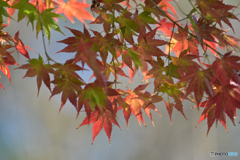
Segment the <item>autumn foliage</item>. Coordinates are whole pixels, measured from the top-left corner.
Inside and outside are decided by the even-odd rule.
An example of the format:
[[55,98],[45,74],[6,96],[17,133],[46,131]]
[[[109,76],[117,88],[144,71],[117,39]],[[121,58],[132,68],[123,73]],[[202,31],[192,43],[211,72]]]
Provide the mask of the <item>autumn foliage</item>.
[[[164,100],[172,124],[172,113],[174,107],[186,118],[183,108],[183,100],[192,101],[194,107],[198,109],[202,106],[203,110],[198,123],[206,119],[208,124],[207,135],[214,122],[219,122],[227,129],[226,120],[227,115],[235,126],[236,109],[240,109],[240,79],[238,73],[240,69],[240,57],[232,52],[239,51],[239,39],[228,34],[222,25],[225,24],[234,31],[231,20],[240,21],[234,13],[237,6],[227,5],[221,0],[202,0],[188,1],[192,6],[190,13],[184,13],[185,17],[180,18],[169,0],[144,0],[140,1],[118,0],[93,0],[91,5],[84,1],[70,0],[66,2],[62,0],[0,0],[0,70],[11,80],[9,65],[18,65],[12,55],[15,51],[20,53],[29,61],[16,69],[26,69],[25,77],[36,77],[38,95],[43,82],[51,93],[51,97],[61,93],[61,110],[68,100],[76,108],[77,116],[82,112],[86,112],[86,117],[79,127],[93,123],[93,136],[92,143],[103,127],[111,144],[111,134],[114,124],[120,128],[117,119],[117,114],[123,113],[127,126],[131,115],[135,116],[140,124],[146,125],[142,115],[145,111],[154,126],[151,110],[156,112],[161,116],[155,104]],[[59,63],[52,59],[45,48],[45,53],[41,53],[37,59],[31,57],[31,47],[21,41],[21,34],[17,31],[13,38],[4,29],[11,26],[12,16],[17,13],[17,21],[27,18],[36,34],[51,39],[51,29],[63,33],[57,22],[57,17],[65,20],[64,16],[74,24],[74,17],[84,24],[84,31],[67,28],[73,35],[57,42],[66,46],[56,53],[74,53],[74,58],[66,60],[64,64]],[[136,73],[140,69],[147,84],[142,84],[132,90],[118,80],[118,76],[125,76],[131,82]],[[88,72],[86,64],[93,73],[94,82],[90,83],[85,82],[77,72]],[[90,25],[97,25],[102,26],[103,30],[92,30]],[[154,86],[152,93],[145,90],[151,82]],[[118,89],[118,85],[123,85],[127,90]],[[126,66],[129,71],[128,75],[123,71]],[[114,81],[108,80],[112,73]],[[209,60],[209,56],[215,56],[214,60]],[[91,22],[89,26],[84,22],[87,20]],[[227,51],[219,53],[218,48]],[[43,41],[43,48],[46,42]],[[42,57],[46,57],[45,61]]]

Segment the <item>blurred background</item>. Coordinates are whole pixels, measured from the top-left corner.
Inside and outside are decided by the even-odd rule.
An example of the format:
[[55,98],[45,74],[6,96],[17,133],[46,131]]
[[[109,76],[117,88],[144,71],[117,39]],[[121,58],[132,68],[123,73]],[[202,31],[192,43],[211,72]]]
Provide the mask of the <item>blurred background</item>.
[[[0,89],[0,160],[86,160],[90,160],[94,159],[101,160],[113,159],[118,160],[154,160],[158,159],[196,160],[211,159],[215,160],[234,159],[239,159],[239,157],[210,157],[210,151],[223,152],[237,152],[240,154],[240,126],[237,119],[235,127],[227,117],[227,125],[229,134],[219,122],[217,129],[213,125],[208,136],[206,138],[207,128],[207,121],[202,121],[196,129],[195,127],[201,114],[202,110],[198,113],[196,109],[190,108],[194,105],[192,103],[184,102],[184,111],[188,120],[185,119],[179,111],[173,110],[172,118],[173,124],[171,124],[164,102],[157,103],[156,107],[162,115],[162,118],[156,113],[152,111],[155,127],[153,127],[150,120],[144,112],[143,114],[147,127],[139,126],[136,118],[131,116],[128,130],[121,110],[118,114],[118,122],[122,128],[122,132],[117,126],[113,126],[112,137],[112,143],[110,147],[107,137],[103,129],[96,138],[93,145],[91,145],[92,137],[92,125],[88,126],[84,126],[77,130],[76,129],[85,117],[85,113],[80,113],[80,115],[76,120],[76,110],[68,101],[59,114],[61,95],[54,96],[49,102],[50,92],[43,83],[38,98],[37,95],[37,89],[36,78],[28,78],[22,79],[27,70],[14,70],[15,66],[11,68],[12,83],[10,84],[5,76],[1,72],[1,79],[0,81],[7,91]],[[51,30],[51,40],[50,44],[46,41],[48,52],[52,58],[59,62],[65,62],[65,60],[73,57],[74,53],[55,53],[66,46],[56,42],[72,35],[70,31],[62,26],[66,26],[83,31],[83,25],[75,18],[75,25],[68,21],[59,20],[59,25],[66,36]],[[36,30],[32,31],[32,26],[25,27],[28,23],[24,20],[19,23],[11,20],[10,26],[5,29],[12,37],[19,29],[21,40],[28,46],[41,54],[41,55],[46,60],[43,47],[41,33],[36,41]],[[119,80],[133,89],[140,84],[143,84],[140,70],[133,80],[132,84],[129,84],[127,78],[120,78]],[[187,0],[177,2],[180,7],[185,13],[189,13],[192,8]],[[235,30],[235,37],[240,38],[240,23],[236,21],[231,21]],[[20,65],[27,63],[26,58],[14,55]],[[92,74],[91,72],[84,72],[81,76],[87,82]],[[226,0],[223,2],[235,5],[239,2],[235,0]],[[98,25],[89,25],[91,29],[102,31]],[[31,59],[38,56],[35,52],[29,51]],[[153,92],[153,86],[152,84],[147,87],[148,91]],[[175,3],[171,3],[179,13],[180,13]],[[17,21],[17,13],[15,13],[13,18]],[[239,15],[239,9],[234,12]],[[230,27],[223,25],[227,29]],[[90,4],[90,0],[86,1]],[[234,34],[230,30],[229,33]]]

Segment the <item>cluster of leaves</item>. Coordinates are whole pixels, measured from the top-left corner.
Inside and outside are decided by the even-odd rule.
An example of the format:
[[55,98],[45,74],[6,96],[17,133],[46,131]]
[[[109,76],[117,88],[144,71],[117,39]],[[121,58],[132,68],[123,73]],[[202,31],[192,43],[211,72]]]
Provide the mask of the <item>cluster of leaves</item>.
[[[236,71],[240,70],[240,57],[231,53],[239,49],[239,39],[229,35],[223,28],[222,21],[234,31],[229,19],[240,20],[232,13],[236,6],[226,5],[220,0],[196,0],[195,4],[189,1],[193,8],[183,19],[179,19],[177,13],[168,0],[152,0],[138,1],[134,0],[131,6],[128,0],[94,0],[92,4],[70,0],[66,3],[62,0],[50,0],[46,1],[38,0],[9,0],[5,1],[0,0],[0,21],[1,25],[0,36],[1,45],[0,60],[2,72],[10,79],[9,65],[18,65],[7,49],[14,48],[30,60],[17,69],[27,69],[25,77],[37,77],[38,94],[43,81],[50,91],[52,96],[61,93],[61,110],[68,99],[75,108],[78,116],[81,111],[85,111],[86,117],[79,127],[93,123],[93,136],[92,143],[103,127],[111,144],[112,123],[121,129],[116,118],[118,110],[122,110],[128,127],[129,118],[133,114],[139,122],[145,124],[142,114],[143,109],[154,125],[150,109],[154,110],[160,114],[154,104],[158,102],[164,101],[172,123],[172,112],[174,107],[187,119],[183,110],[182,100],[187,100],[193,102],[196,108],[204,107],[198,123],[207,118],[208,127],[207,134],[215,121],[220,121],[226,129],[226,115],[230,118],[235,126],[236,108],[240,109],[240,79]],[[8,17],[8,24],[16,9],[18,12],[18,22],[26,16],[34,29],[34,24],[36,20],[36,35],[44,28],[47,37],[50,41],[50,28],[62,33],[55,18],[65,18],[58,14],[63,13],[74,24],[73,17],[85,24],[84,20],[91,20],[91,24],[103,25],[103,32],[91,30],[92,35],[85,26],[83,31],[68,28],[73,36],[57,42],[68,45],[59,52],[75,53],[74,59],[67,59],[63,65],[50,58],[46,50],[47,62],[39,55],[38,59],[30,58],[24,44],[19,38],[19,31],[14,38],[1,29],[7,26],[3,24],[3,16]],[[144,90],[150,83],[140,85],[133,90],[127,89],[126,91],[116,88],[116,84],[123,84],[117,80],[119,75],[129,78],[130,83],[140,67],[145,81],[153,77],[154,89],[153,93]],[[92,83],[86,83],[77,72],[81,71],[86,72],[85,65],[86,63],[92,71],[95,79]],[[216,58],[212,63],[203,63],[209,59],[210,50]],[[99,15],[95,18],[85,9],[91,6],[92,11]],[[217,51],[218,47],[227,50],[225,55]],[[129,77],[124,72],[123,67],[129,67]],[[111,73],[114,77],[114,82],[108,81]],[[112,61],[108,62],[109,53],[112,57]],[[54,80],[49,79],[51,73]],[[163,95],[167,95],[167,99],[163,99]],[[165,52],[161,49],[165,45]],[[54,88],[50,89],[53,83]],[[160,39],[157,35],[164,38]]]

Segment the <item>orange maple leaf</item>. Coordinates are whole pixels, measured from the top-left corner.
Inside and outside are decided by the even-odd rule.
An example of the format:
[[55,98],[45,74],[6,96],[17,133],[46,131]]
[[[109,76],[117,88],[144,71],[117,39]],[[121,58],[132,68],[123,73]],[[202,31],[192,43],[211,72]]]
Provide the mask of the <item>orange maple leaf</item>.
[[84,8],[87,8],[91,6],[90,4],[87,4],[83,2],[79,2],[76,0],[69,0],[67,3],[67,4],[62,0],[58,0],[59,5],[57,10],[56,13],[64,13],[65,17],[66,16],[73,24],[74,22],[73,18],[75,17],[80,21],[85,24],[84,20],[82,19],[90,20],[92,21],[96,19]]

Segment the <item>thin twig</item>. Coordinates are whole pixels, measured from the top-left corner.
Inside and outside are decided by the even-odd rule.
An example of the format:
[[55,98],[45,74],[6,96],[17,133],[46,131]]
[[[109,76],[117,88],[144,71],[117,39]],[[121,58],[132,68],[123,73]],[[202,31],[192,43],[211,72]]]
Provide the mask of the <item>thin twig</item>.
[[193,8],[197,11],[199,15],[205,19],[207,21],[209,20],[203,15],[201,13],[192,3],[191,0],[189,0],[189,2]]
[[[188,15],[184,13],[176,1],[174,0],[175,3],[180,11],[186,16]],[[179,17],[180,17],[180,16],[179,15]]]
[[[114,25],[115,17],[115,0],[113,2],[113,15],[112,30],[113,35],[112,40],[112,45],[114,48],[114,42],[115,28],[115,23]],[[114,61],[114,55],[112,58],[112,61],[114,69],[114,76],[115,80],[114,78],[115,85],[115,89],[117,89],[116,82],[117,82],[116,79],[116,69]]]
[[43,28],[41,16],[41,14],[39,10],[38,0],[36,2],[38,10],[40,24],[41,28],[42,36],[43,43],[45,54],[47,58],[48,63],[49,65],[49,61],[54,61],[52,62],[58,63],[50,57],[47,52],[45,41],[44,33]]
[[174,23],[171,35],[169,42],[169,47],[168,60],[168,75],[170,78],[170,66],[169,68],[170,61],[170,57],[171,51],[170,53],[171,46],[171,42],[174,31],[175,27],[175,25]]

